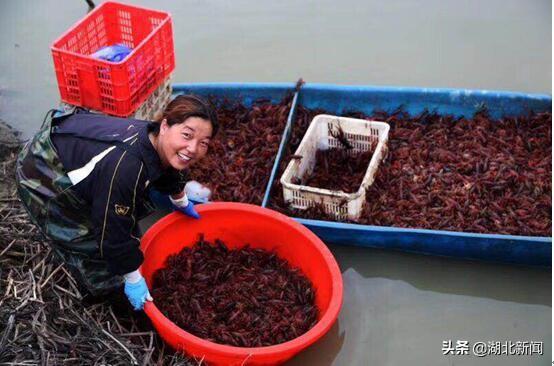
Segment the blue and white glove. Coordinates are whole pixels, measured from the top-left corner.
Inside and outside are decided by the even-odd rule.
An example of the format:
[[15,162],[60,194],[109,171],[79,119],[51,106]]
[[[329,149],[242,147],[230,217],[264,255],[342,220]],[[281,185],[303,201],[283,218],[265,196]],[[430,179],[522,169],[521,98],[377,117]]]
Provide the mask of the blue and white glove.
[[200,216],[196,211],[193,203],[189,201],[187,195],[183,193],[183,197],[176,199],[170,196],[170,200],[173,206],[173,209],[193,218],[198,219],[200,218]]
[[209,202],[211,195],[211,191],[209,188],[194,180],[192,180],[187,182],[184,188],[185,193],[190,201],[196,204]]
[[147,286],[145,280],[138,270],[134,271],[124,275],[125,281],[124,292],[128,299],[131,304],[136,311],[142,310],[146,301],[154,301],[150,294]]

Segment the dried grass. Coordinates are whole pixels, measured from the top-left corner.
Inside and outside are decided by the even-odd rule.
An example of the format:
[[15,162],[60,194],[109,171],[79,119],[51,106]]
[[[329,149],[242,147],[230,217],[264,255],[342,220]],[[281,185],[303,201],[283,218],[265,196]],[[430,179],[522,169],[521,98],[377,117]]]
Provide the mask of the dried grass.
[[17,196],[14,178],[14,166],[18,148],[9,147],[7,152],[0,157],[0,365],[130,365],[192,365],[201,364],[174,353],[164,345],[143,313],[133,312],[123,298],[121,304],[109,300],[87,306],[75,281],[64,265],[57,262],[51,250],[36,227],[32,224]]

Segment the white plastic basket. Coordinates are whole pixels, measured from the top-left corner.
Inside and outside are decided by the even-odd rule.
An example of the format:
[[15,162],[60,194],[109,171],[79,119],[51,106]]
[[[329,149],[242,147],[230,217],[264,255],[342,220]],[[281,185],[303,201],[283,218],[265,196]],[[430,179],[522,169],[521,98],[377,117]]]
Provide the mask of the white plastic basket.
[[[312,121],[300,144],[295,153],[296,158],[291,159],[280,180],[283,188],[284,199],[293,207],[299,209],[305,209],[316,204],[323,205],[325,212],[339,220],[349,219],[355,221],[359,219],[365,199],[366,190],[373,182],[378,166],[386,151],[386,145],[388,138],[389,124],[382,122],[326,115],[318,115]],[[294,178],[304,177],[312,173],[315,166],[317,150],[337,147],[341,145],[340,141],[329,134],[329,129],[336,131],[340,127],[344,132],[353,148],[351,153],[357,153],[367,151],[377,143],[373,154],[359,189],[353,193],[348,193],[301,185],[292,183]]]
[[171,76],[164,80],[164,81],[150,96],[135,112],[131,117],[136,119],[152,121],[156,119],[157,115],[163,111],[170,101],[172,93]]

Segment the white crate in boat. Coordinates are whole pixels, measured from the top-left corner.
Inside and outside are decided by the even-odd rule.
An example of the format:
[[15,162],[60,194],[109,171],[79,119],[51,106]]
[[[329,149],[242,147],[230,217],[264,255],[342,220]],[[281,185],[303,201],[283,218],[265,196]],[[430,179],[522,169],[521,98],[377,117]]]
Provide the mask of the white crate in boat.
[[[372,184],[379,164],[385,154],[388,137],[389,127],[388,123],[327,115],[318,115],[312,121],[295,153],[296,158],[291,159],[280,180],[283,188],[284,199],[293,207],[299,209],[306,209],[317,204],[321,204],[327,213],[339,220],[349,219],[356,220],[360,217],[366,194],[366,188]],[[340,141],[329,134],[329,129],[337,132],[340,125],[353,148],[351,153],[359,153],[375,148],[362,182],[358,190],[353,193],[348,193],[295,184],[293,182],[308,176],[313,172],[316,161],[316,153],[318,149],[327,149],[341,146]]]

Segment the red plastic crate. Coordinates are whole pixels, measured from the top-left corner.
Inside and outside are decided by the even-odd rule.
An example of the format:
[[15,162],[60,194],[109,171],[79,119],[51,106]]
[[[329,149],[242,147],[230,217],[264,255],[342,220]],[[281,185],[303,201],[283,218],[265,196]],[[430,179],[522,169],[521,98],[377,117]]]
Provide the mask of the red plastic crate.
[[[113,2],[105,2],[90,13],[54,42],[51,47],[58,84],[62,101],[70,104],[92,109],[116,116],[126,117],[132,114],[165,79],[175,68],[174,46],[171,17],[169,13]],[[94,58],[89,56],[102,47],[119,43],[132,48],[132,52],[122,62],[111,62]]]

